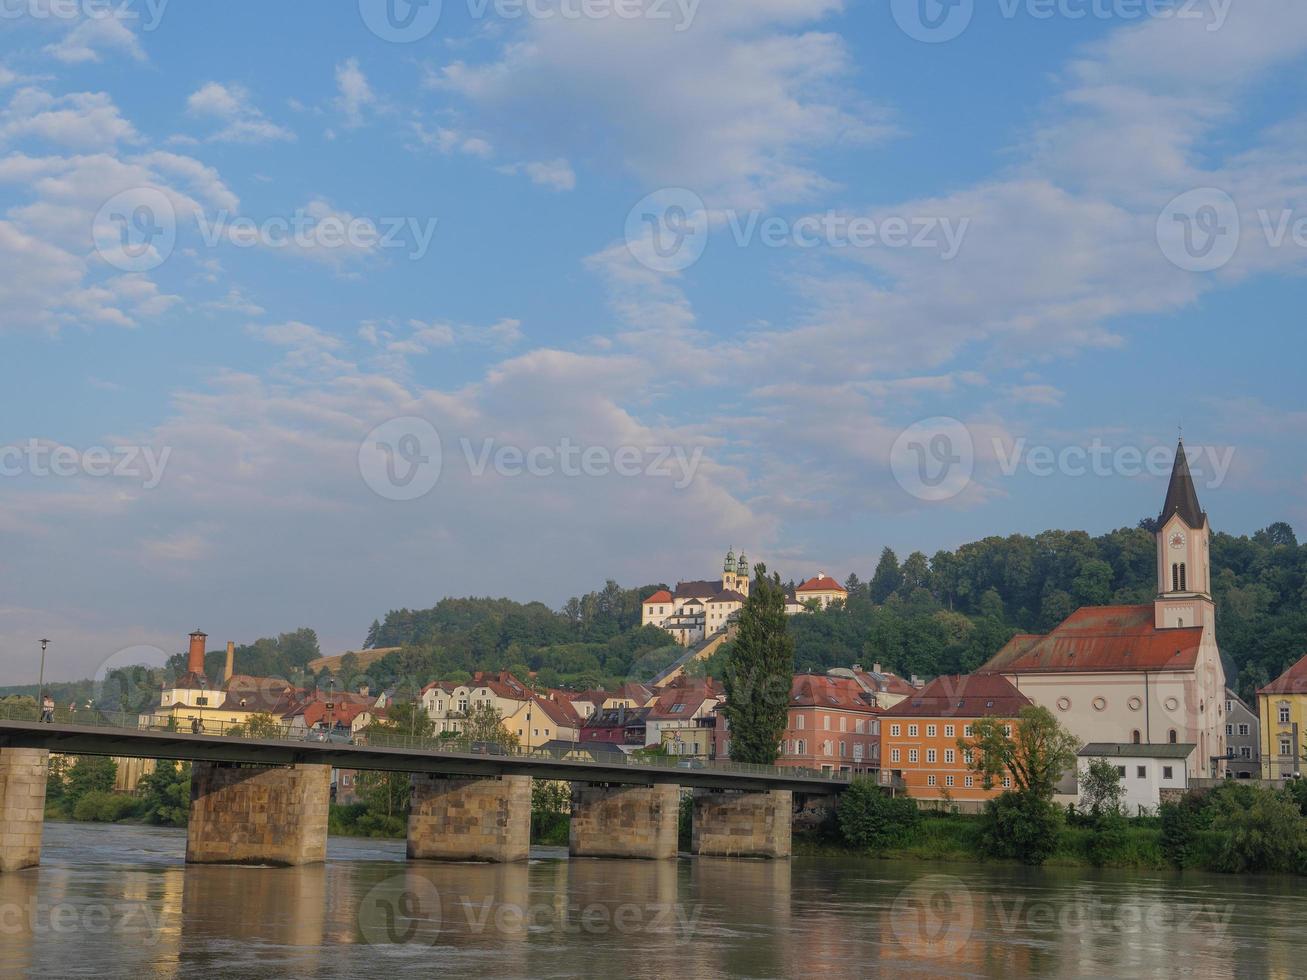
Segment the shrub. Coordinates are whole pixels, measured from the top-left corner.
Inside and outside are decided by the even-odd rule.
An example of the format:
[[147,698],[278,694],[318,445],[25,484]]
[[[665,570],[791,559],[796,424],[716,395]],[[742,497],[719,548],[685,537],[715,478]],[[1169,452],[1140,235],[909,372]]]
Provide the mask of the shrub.
[[1297,804],[1279,793],[1265,790],[1252,790],[1250,794],[1214,794],[1212,830],[1224,836],[1224,843],[1218,856],[1218,870],[1236,873],[1247,872],[1287,872],[1297,868],[1305,840],[1303,819]]
[[81,821],[108,822],[115,822],[134,815],[138,808],[138,801],[130,796],[99,790],[94,790],[84,794],[76,803],[73,810],[74,818]]
[[1012,858],[1031,865],[1041,865],[1057,850],[1059,833],[1063,824],[1062,809],[1052,802],[1028,793],[1006,792],[987,803],[984,813],[982,843],[987,852],[996,856]]
[[920,821],[921,815],[914,801],[906,797],[891,797],[871,780],[861,779],[853,782],[840,798],[837,810],[837,817],[841,833],[846,842],[856,847],[880,851],[901,842]]
[[1159,817],[1161,825],[1161,849],[1166,860],[1175,867],[1180,869],[1200,866],[1199,833],[1205,827],[1199,800],[1191,794],[1186,796],[1180,801],[1162,803],[1159,808]]

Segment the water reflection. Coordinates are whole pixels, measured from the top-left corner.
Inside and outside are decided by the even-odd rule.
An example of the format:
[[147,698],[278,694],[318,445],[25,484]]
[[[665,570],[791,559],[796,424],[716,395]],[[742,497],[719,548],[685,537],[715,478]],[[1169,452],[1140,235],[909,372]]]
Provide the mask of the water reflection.
[[1307,940],[1299,926],[1307,909],[1298,880],[806,859],[789,862],[703,859],[658,862],[577,860],[542,850],[529,865],[450,865],[404,861],[403,843],[332,840],[328,865],[288,869],[184,866],[184,836],[145,828],[94,828],[54,824],[48,828],[44,866],[0,877],[0,974],[37,977],[360,977],[441,974],[520,977],[635,974],[657,978],[880,975],[979,977],[1060,976],[1302,976]]

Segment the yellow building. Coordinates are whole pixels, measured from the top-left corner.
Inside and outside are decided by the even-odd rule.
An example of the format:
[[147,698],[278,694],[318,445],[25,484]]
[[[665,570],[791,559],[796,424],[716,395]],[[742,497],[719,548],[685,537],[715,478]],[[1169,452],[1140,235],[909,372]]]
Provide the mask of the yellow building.
[[1273,681],[1257,692],[1261,737],[1262,777],[1266,779],[1283,779],[1303,772],[1304,733],[1307,728],[1307,656],[1304,656]]

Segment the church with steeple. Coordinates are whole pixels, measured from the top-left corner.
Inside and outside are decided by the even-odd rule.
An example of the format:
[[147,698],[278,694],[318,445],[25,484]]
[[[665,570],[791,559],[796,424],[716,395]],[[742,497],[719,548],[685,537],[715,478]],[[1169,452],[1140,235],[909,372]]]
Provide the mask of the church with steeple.
[[[1216,613],[1210,586],[1210,524],[1201,508],[1182,440],[1178,445],[1168,488],[1156,530],[1157,592],[1151,604],[1081,607],[1047,635],[1022,634],[1015,637],[978,672],[1003,675],[1036,704],[1043,705],[1083,742],[1116,747],[1123,754],[1145,754],[1144,746],[1167,746],[1174,759],[1182,756],[1188,777],[1221,776],[1227,750],[1225,738],[1225,680],[1215,634]],[[1133,772],[1127,767],[1127,785]]]
[[742,552],[737,558],[732,547],[726,555],[721,579],[678,582],[675,590],[659,590],[642,602],[642,625],[653,625],[666,629],[682,646],[691,646],[724,629],[742,607],[749,594],[750,586],[750,571],[746,555]]

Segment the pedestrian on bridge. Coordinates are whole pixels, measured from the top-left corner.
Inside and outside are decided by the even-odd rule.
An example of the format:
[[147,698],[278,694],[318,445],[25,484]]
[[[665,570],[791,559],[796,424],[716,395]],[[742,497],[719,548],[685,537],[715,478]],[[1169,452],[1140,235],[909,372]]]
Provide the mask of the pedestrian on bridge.
[[54,720],[55,702],[48,692],[44,692],[42,696],[42,701],[40,722],[53,724]]

